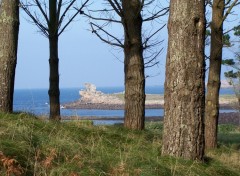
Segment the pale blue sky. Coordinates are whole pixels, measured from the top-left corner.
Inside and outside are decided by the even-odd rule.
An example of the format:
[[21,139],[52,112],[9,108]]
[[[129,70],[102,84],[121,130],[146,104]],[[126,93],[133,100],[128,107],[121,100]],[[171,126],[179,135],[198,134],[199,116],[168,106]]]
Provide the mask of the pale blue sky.
[[[87,29],[90,28],[85,18],[80,18],[80,20],[75,22],[60,36],[59,45],[59,58],[60,88],[82,87],[87,82],[95,84],[99,87],[108,86],[124,86],[124,74],[123,65],[118,59],[123,61],[123,55],[120,49],[116,50],[101,41]],[[22,18],[23,11],[21,11],[21,20],[19,36],[18,61],[16,70],[15,87],[17,89],[25,88],[29,89],[40,88],[48,88],[49,82],[49,66],[48,62],[49,56],[48,43],[48,39],[44,37],[39,33],[37,28]],[[165,64],[167,45],[167,28],[163,29],[158,37],[166,39],[163,44],[164,49],[159,58],[160,63],[156,66],[146,70],[146,75],[150,75],[146,81],[146,86],[160,85],[164,85],[165,69]],[[111,30],[118,33],[122,33],[122,27],[115,27]],[[227,49],[224,55],[227,57],[231,56],[231,51]],[[237,21],[229,21],[231,25]],[[240,17],[235,16],[235,19]],[[115,56],[119,57],[118,58],[117,60]],[[224,27],[227,29],[230,27]]]
[[[84,85],[84,83],[89,82],[97,85],[98,86],[124,86],[124,74],[123,63],[118,60],[123,60],[123,54],[121,50],[112,47],[104,43],[88,30],[90,27],[85,17],[75,22],[60,36],[59,45],[60,88],[80,87]],[[23,17],[27,17],[22,10],[21,13],[21,20],[19,36],[18,61],[16,70],[15,87],[16,89],[23,88],[48,88],[49,82],[49,68],[48,61],[49,57],[48,40],[39,33],[37,28],[33,25],[28,23]],[[160,47],[165,47],[162,53],[159,57],[160,62],[157,66],[146,69],[146,75],[149,75],[146,81],[146,85],[163,85],[164,83],[166,49],[167,43],[166,45],[167,30],[165,28],[158,37],[165,38],[165,43]],[[113,31],[121,34],[123,32],[121,26],[115,27],[113,25]]]

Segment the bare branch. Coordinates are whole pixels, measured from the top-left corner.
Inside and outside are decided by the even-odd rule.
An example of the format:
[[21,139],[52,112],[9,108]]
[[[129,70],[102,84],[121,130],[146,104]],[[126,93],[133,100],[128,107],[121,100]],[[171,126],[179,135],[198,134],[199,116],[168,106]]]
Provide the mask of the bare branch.
[[45,13],[40,3],[39,4],[39,0],[35,0],[37,6],[45,19],[48,25],[49,25],[49,20],[47,16],[46,11]]
[[144,63],[144,68],[149,68],[154,66],[158,64],[159,64],[159,60],[158,62],[156,59],[162,51],[164,49],[162,48],[161,50],[156,53],[152,54],[154,55],[154,57],[150,56],[153,58],[148,61]]
[[231,1],[232,0],[228,0],[225,2],[225,6],[229,5]]
[[113,9],[101,9],[97,10],[87,10],[90,12],[105,12],[116,11]]
[[[82,4],[81,9],[80,7],[77,11],[69,20],[60,31],[60,32],[58,33],[59,37],[66,28],[74,19],[78,14],[79,12],[81,15],[82,11],[82,10],[90,0],[87,0]],[[61,25],[60,23],[59,25]]]
[[99,21],[106,21],[110,22],[119,23],[121,24],[122,22],[118,20],[116,20],[109,18],[104,18],[94,17],[91,15],[89,15],[84,12],[83,13],[84,15],[91,19]]
[[[58,22],[58,28],[59,30],[61,26],[64,19],[66,15],[66,14],[75,2],[77,0],[72,0],[68,5],[61,16]],[[61,11],[57,12],[60,13],[60,12]]]
[[[98,38],[104,42],[113,46],[117,46],[123,48],[124,48],[124,46],[119,39],[118,39],[114,36],[109,33],[101,27],[100,26],[93,23],[90,23],[92,30],[92,34],[93,32],[96,36],[97,35]],[[106,34],[106,35],[110,37],[116,41],[118,42],[116,43],[114,43],[107,39],[105,39],[100,35],[98,34],[97,30],[94,29],[94,26],[98,28],[97,29],[101,31]]]
[[162,16],[166,15],[169,11],[169,7],[166,7],[164,8],[156,13],[155,12],[152,16],[142,20],[144,21],[142,22],[151,21]]
[[60,18],[59,20],[61,11],[62,5],[62,0],[59,0],[57,11],[57,19],[59,22]]
[[143,45],[145,45],[144,49],[145,48],[147,47],[147,45],[148,41],[154,36],[167,25],[165,24],[160,28],[147,38],[146,39],[143,43]]
[[144,66],[144,68],[149,68],[154,66],[160,63],[159,62],[159,61],[155,62],[153,64]]
[[[229,9],[227,8],[231,7],[230,1],[231,3],[231,0],[229,0],[225,5],[225,9]],[[234,5],[236,6],[240,4],[240,2],[238,2]],[[230,5],[229,5],[229,4],[230,4]]]
[[232,27],[232,28],[228,30],[223,33],[224,35],[234,30],[234,27]]
[[48,38],[49,37],[49,33],[48,28],[43,25],[39,20],[36,15],[35,13],[35,16],[32,14],[28,8],[28,6],[23,4],[20,2],[20,6],[24,11],[32,20],[34,24],[38,27],[43,34],[44,36]]
[[155,42],[154,42],[149,45],[148,45],[142,48],[145,50],[156,46],[162,43],[164,40],[159,41]]
[[[236,6],[236,5],[238,1],[239,0],[233,0],[235,1],[231,4],[226,13],[225,13],[220,26],[221,26],[226,19],[227,17],[230,13],[234,6]],[[230,1],[231,0],[229,0],[229,1]]]
[[115,54],[110,51],[110,52],[114,57],[114,58],[120,62],[120,63],[124,63],[124,61],[123,61],[116,56]]
[[[148,68],[149,68],[154,66],[158,64],[159,62],[157,59],[158,56],[162,53],[163,49],[162,47],[159,51],[154,51],[144,50],[147,51],[151,54],[148,56],[144,56],[144,63],[145,61],[144,65],[146,65],[143,67]],[[159,43],[158,41],[157,43]]]
[[[107,23],[113,22],[121,24],[126,27],[124,23],[126,21],[127,17],[123,16],[122,8],[120,2],[122,1],[112,0],[106,0],[113,9],[91,10],[87,11],[90,13],[85,13],[83,14],[94,21],[103,21],[104,24],[102,26],[94,23],[90,23],[92,31],[101,41],[110,45],[115,46],[122,48],[124,48],[125,47],[123,41],[109,33],[109,32],[105,30],[105,27],[109,24]],[[146,68],[155,66],[160,62],[156,60],[161,53],[163,49],[159,51],[155,51],[155,47],[163,42],[163,40],[159,41],[158,39],[153,40],[153,38],[167,25],[165,24],[156,29],[154,26],[152,29],[153,30],[143,42],[142,45],[143,50],[148,53],[147,57],[144,53],[145,66]],[[163,8],[159,9],[158,5],[154,6],[158,9],[154,12],[148,12],[148,17],[142,22],[146,22],[151,21],[152,23],[155,19],[168,13],[169,9],[167,6],[167,8]],[[139,13],[141,13],[140,11],[142,11],[142,7],[145,7],[152,4],[156,0],[140,0],[140,7],[141,7]],[[101,16],[97,18],[95,14],[92,15],[91,12],[96,13],[94,12],[101,13],[105,13],[103,19]],[[116,20],[115,16],[111,13],[114,9],[114,13],[121,17],[121,22],[120,20]],[[128,29],[125,29],[126,36],[128,33]]]
[[144,7],[148,6],[154,2],[156,0],[150,0],[150,1],[145,4],[144,2]]
[[[123,16],[122,8],[120,6],[116,0],[114,0],[114,2],[111,0],[107,0],[113,8],[117,14],[121,17]],[[115,1],[116,5],[114,3]]]
[[118,2],[117,0],[113,0],[117,6],[121,14],[123,14],[123,11],[121,6]]

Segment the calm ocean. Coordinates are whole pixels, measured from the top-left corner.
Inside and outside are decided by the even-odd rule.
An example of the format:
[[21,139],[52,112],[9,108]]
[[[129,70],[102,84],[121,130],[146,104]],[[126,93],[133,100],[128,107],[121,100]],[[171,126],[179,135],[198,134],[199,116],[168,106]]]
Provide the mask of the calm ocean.
[[[20,111],[29,112],[38,115],[49,115],[49,108],[48,89],[16,89],[14,95],[14,111]],[[125,111],[121,110],[88,110],[84,109],[78,110],[80,109],[61,109],[61,115],[64,116],[118,116],[123,117]],[[75,101],[80,98],[79,94],[79,90],[84,88],[65,88],[60,90],[61,92],[60,100],[62,104]],[[108,94],[121,92],[125,91],[123,87],[99,87],[98,90]],[[163,86],[154,86],[146,88],[146,94],[163,94],[164,92]],[[163,109],[151,109],[146,111],[146,116],[163,116]],[[225,88],[220,91],[221,94],[234,94],[233,90],[230,88]]]

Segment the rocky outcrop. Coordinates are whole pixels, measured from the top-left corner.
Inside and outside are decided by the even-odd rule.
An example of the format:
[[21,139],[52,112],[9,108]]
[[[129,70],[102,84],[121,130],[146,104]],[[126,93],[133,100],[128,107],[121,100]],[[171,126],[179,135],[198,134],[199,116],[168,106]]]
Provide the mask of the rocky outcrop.
[[[85,84],[85,89],[79,91],[80,97],[80,99],[74,102],[70,102],[63,105],[64,108],[69,109],[106,109],[111,110],[120,109],[124,109],[124,97],[123,93],[115,94],[105,94],[102,92],[97,90],[95,85],[88,83]],[[159,109],[164,108],[164,99],[163,95],[155,94],[147,94],[146,97],[145,108],[148,109]],[[221,98],[220,96],[220,108],[223,109],[233,109],[236,105],[237,100],[234,96],[232,97],[226,97],[222,96]]]
[[95,85],[90,83],[85,83],[85,88],[84,90],[80,90],[79,93],[81,97],[80,100],[81,103],[90,104],[113,104],[111,105],[118,104],[124,104],[124,102],[120,99],[115,96],[107,94],[102,93],[101,91],[97,91]]
[[[124,93],[109,94],[105,94],[102,92],[97,90],[95,85],[89,83],[85,83],[85,89],[79,91],[80,97],[80,99],[74,102],[70,103],[64,104],[64,107],[68,109],[106,109],[111,110],[124,109]],[[146,98],[146,104],[145,108],[148,109],[158,109],[163,108],[163,96],[161,95],[147,95]]]

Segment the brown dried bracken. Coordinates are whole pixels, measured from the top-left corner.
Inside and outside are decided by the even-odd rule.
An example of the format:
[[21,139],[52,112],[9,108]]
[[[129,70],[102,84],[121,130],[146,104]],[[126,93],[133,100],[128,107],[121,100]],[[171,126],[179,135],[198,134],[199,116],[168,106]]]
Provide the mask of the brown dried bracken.
[[9,175],[14,174],[16,176],[20,176],[24,174],[24,170],[21,166],[16,159],[5,156],[1,150],[0,153],[0,162],[2,163],[0,163],[4,168],[5,170],[6,168],[6,176],[11,176]]
[[49,156],[47,156],[45,160],[43,162],[44,167],[46,168],[50,168],[52,166],[52,162],[57,156],[56,150],[55,149],[51,149]]

